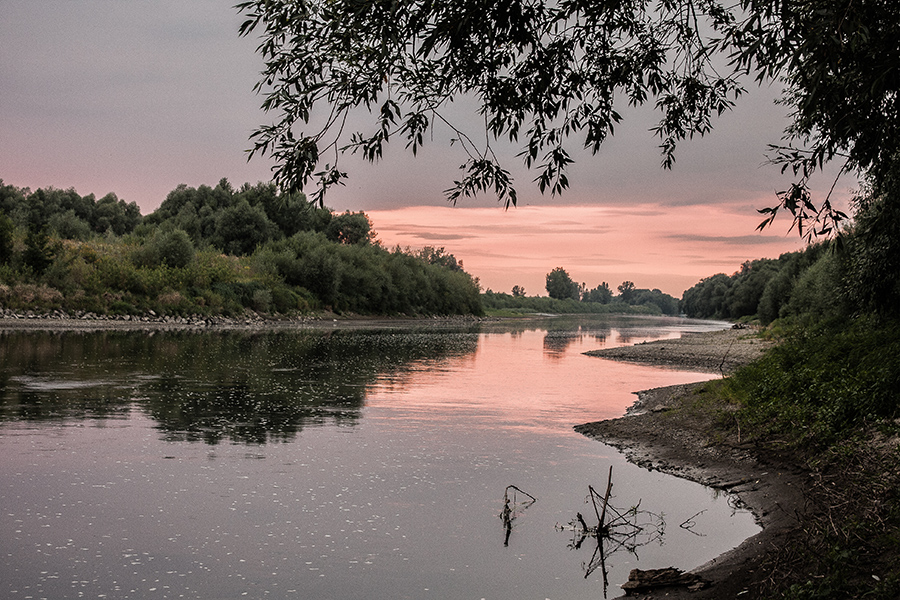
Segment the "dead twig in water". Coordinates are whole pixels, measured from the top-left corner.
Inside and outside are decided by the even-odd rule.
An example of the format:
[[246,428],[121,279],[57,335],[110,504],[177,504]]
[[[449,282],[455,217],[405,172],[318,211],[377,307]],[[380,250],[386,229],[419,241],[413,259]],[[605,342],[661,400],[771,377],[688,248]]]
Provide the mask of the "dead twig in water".
[[706,535],[694,531],[693,528],[697,523],[693,520],[700,515],[706,512],[706,509],[705,509],[698,512],[687,519],[679,525],[679,527],[686,530],[699,537],[706,537]]
[[[504,506],[500,514],[505,530],[504,546],[508,546],[514,520],[518,517],[516,510],[524,510],[536,502],[536,498],[514,485],[510,485],[505,489],[504,496]],[[519,503],[515,495],[516,492],[528,497],[529,500]],[[511,489],[513,492],[512,500],[510,496]]]
[[[602,571],[605,597],[607,592],[608,578],[606,567],[606,557],[623,548],[636,557],[638,548],[654,541],[661,541],[665,526],[662,516],[648,511],[640,510],[640,500],[636,505],[625,511],[621,511],[611,504],[612,476],[612,467],[610,467],[606,490],[602,496],[593,486],[588,485],[589,497],[598,522],[597,526],[589,526],[580,512],[576,513],[576,517],[568,525],[575,534],[569,548],[579,550],[589,535],[596,540],[596,546],[590,560],[582,564],[585,579],[598,569]],[[640,519],[648,515],[651,519],[645,522]],[[557,524],[557,530],[568,529]]]

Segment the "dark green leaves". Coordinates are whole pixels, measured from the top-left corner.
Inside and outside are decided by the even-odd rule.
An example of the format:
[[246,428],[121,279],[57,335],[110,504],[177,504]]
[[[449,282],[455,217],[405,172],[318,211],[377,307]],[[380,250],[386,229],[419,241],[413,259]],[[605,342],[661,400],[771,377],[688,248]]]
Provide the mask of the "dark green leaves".
[[[415,156],[429,137],[426,132],[437,124],[447,125],[465,156],[465,175],[446,191],[449,200],[489,191],[509,206],[516,198],[506,166],[500,164],[492,144],[501,139],[516,144],[525,167],[536,171],[535,182],[541,191],[557,195],[567,188],[571,138],[596,153],[619,121],[621,105],[653,104],[661,116],[653,132],[659,137],[664,168],[674,165],[676,147],[683,140],[711,132],[715,117],[730,109],[741,92],[740,77],[783,83],[792,121],[773,160],[799,177],[794,187],[778,196],[778,206],[765,210],[767,226],[781,207],[792,213],[801,235],[833,233],[843,217],[829,202],[804,195],[809,177],[834,157],[845,161],[843,171],[869,171],[883,178],[888,160],[900,150],[900,3],[881,0],[798,0],[787,2],[740,0],[737,6],[716,0],[455,0],[251,0],[235,6],[244,17],[239,34],[260,36],[259,52],[266,64],[256,90],[263,96],[262,107],[275,121],[256,130],[251,151],[275,158],[275,182],[285,190],[301,190],[310,183],[317,185],[316,199],[346,175],[338,166],[343,151],[359,151],[369,161],[379,160],[392,136],[399,134]],[[448,117],[447,105],[461,98],[476,102],[485,131],[467,133]],[[350,130],[348,123],[359,123],[359,112],[375,127]],[[317,165],[327,155],[325,170]]]
[[[662,116],[658,133],[667,140],[666,155],[670,157],[677,141],[711,129],[710,116],[728,108],[739,87],[733,78],[715,73],[706,50],[710,43],[699,31],[707,10],[715,27],[731,21],[730,12],[707,0],[696,5],[670,1],[652,9],[647,1],[564,1],[550,5],[542,0],[492,0],[330,1],[255,0],[236,5],[245,18],[239,29],[240,35],[258,34],[265,68],[257,90],[263,97],[262,108],[277,119],[254,132],[252,155],[259,153],[275,158],[275,182],[285,190],[301,190],[310,183],[317,185],[316,199],[345,176],[338,166],[341,152],[358,150],[366,160],[378,161],[392,136],[399,134],[415,155],[427,140],[427,129],[438,123],[446,125],[466,156],[465,175],[446,191],[449,201],[484,192],[493,193],[508,206],[517,200],[508,169],[499,163],[491,144],[501,138],[520,144],[523,164],[537,171],[534,180],[541,191],[559,195],[567,188],[571,138],[596,153],[621,117],[615,107],[622,101],[639,105],[655,97]],[[477,143],[444,113],[447,105],[461,96],[476,100],[487,130],[484,142]],[[350,113],[369,112],[375,131],[345,130]],[[331,151],[335,154],[324,171],[316,164]]]
[[462,179],[454,181],[454,186],[444,192],[454,205],[462,197],[472,197],[478,193],[492,191],[497,197],[499,202],[505,202],[506,209],[517,204],[517,194],[512,182],[509,172],[501,168],[497,162],[486,159],[472,159],[459,167],[465,173]]

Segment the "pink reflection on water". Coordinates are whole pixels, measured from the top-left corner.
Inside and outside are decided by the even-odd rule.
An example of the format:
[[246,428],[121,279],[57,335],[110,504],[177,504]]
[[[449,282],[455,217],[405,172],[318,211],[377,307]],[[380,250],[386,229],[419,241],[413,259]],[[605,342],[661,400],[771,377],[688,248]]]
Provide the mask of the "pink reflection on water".
[[626,363],[583,355],[586,351],[654,339],[679,337],[679,332],[663,331],[652,337],[634,337],[615,329],[599,334],[588,329],[574,333],[536,330],[482,334],[477,351],[473,354],[438,363],[420,362],[402,372],[383,375],[367,389],[367,404],[379,411],[388,411],[391,417],[424,421],[464,420],[471,427],[513,430],[522,429],[556,435],[579,423],[621,416],[636,398],[633,393],[645,389],[707,380],[717,375]]

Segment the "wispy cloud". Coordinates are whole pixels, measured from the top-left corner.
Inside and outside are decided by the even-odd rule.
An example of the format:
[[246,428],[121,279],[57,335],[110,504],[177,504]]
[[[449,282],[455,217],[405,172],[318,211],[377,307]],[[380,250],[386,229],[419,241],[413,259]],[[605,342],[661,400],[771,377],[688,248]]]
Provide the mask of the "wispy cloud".
[[697,235],[689,234],[672,234],[665,236],[667,239],[682,242],[692,243],[725,244],[746,246],[759,245],[776,245],[782,242],[786,238],[783,236],[761,235],[745,235],[723,236]]
[[702,278],[720,272],[733,273],[744,260],[773,256],[802,247],[799,238],[755,234],[756,213],[735,214],[729,207],[667,207],[649,204],[629,208],[574,205],[532,206],[506,211],[500,209],[420,206],[369,212],[380,238],[385,244],[418,247],[437,241],[464,262],[468,271],[479,278],[483,286],[499,291],[509,291],[513,285],[523,285],[530,294],[543,293],[545,275],[556,266],[566,268],[572,277],[592,287],[605,280],[613,286],[625,280],[632,280],[640,287],[656,287],[677,296]]

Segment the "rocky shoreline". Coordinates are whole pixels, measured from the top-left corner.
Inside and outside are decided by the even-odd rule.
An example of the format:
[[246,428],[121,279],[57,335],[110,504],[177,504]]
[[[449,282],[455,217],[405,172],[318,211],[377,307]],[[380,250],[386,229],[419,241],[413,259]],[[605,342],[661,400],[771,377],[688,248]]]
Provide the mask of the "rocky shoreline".
[[7,309],[0,309],[0,330],[24,329],[65,330],[107,330],[112,329],[133,330],[186,329],[253,329],[303,327],[319,327],[388,326],[413,323],[448,323],[480,322],[488,319],[482,317],[460,316],[421,318],[393,318],[379,317],[375,318],[355,316],[350,318],[327,313],[291,316],[262,314],[251,311],[233,317],[192,315],[187,316],[159,315],[152,311],[142,315],[109,315],[80,311],[69,313],[59,310],[41,314],[33,311],[18,312]]
[[[737,548],[690,572],[711,584],[698,592],[675,586],[658,588],[649,595],[629,597],[711,599],[761,596],[760,585],[764,576],[760,569],[768,554],[786,541],[797,524],[797,515],[804,507],[804,492],[810,474],[773,456],[767,456],[741,441],[739,432],[724,429],[720,421],[723,408],[728,409],[704,383],[645,390],[638,393],[638,400],[625,417],[575,426],[576,431],[618,448],[632,463],[695,481],[733,495],[737,501],[751,510],[762,527],[762,531],[746,540]],[[687,335],[680,340],[667,340],[587,353],[613,359],[729,372],[759,356],[768,345],[745,330],[727,330],[719,332]],[[704,410],[713,403],[717,411]]]

